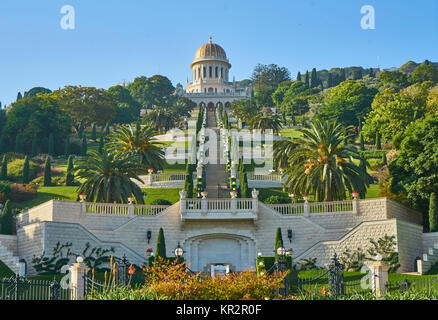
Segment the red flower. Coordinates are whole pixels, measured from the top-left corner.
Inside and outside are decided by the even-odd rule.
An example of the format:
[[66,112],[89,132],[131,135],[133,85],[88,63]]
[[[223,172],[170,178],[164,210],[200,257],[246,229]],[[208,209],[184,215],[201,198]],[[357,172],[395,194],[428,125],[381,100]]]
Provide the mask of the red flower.
[[132,265],[130,265],[128,273],[130,274],[128,275],[133,275],[135,272],[135,267]]
[[154,249],[150,248],[145,251],[148,253],[154,251],[152,250]]

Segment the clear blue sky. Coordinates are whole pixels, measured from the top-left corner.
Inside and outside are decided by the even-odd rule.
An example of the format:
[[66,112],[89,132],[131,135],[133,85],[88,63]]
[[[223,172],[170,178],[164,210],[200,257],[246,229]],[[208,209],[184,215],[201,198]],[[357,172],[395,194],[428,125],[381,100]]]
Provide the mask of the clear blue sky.
[[[132,80],[141,75],[150,76],[159,73],[169,77],[174,85],[179,82],[185,86],[186,76],[190,75],[189,65],[197,48],[208,41],[208,37],[211,32],[214,41],[225,49],[233,67],[229,74],[239,80],[249,77],[254,66],[259,63],[287,66],[294,78],[298,72],[315,67],[319,69],[344,66],[387,67],[399,66],[409,60],[419,62],[425,60],[438,61],[438,0],[399,1],[391,0],[233,0],[159,0],[100,0],[1,0],[0,8],[0,102],[9,104],[14,101],[18,91],[24,92],[35,86],[43,86],[53,90],[66,85],[79,85],[106,88],[114,84]],[[360,10],[363,5],[374,5],[376,12],[376,30],[362,30],[360,26],[361,15]],[[76,30],[63,30],[60,26],[62,5],[73,5],[76,12]]]

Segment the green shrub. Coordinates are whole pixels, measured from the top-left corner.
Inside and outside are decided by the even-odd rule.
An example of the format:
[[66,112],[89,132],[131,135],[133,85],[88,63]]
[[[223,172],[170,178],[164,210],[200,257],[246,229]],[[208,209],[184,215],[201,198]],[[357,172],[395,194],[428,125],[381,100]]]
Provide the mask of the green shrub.
[[[10,162],[9,162],[7,166],[8,170],[8,179],[15,182],[22,182],[23,180],[24,167],[26,160],[24,159],[16,159]],[[36,163],[32,161],[29,161],[28,175],[27,179],[28,181],[34,179],[40,171],[41,170],[40,166]]]
[[3,156],[6,157],[7,162],[10,162],[17,159],[24,159],[26,155],[22,153],[12,152],[6,152],[8,153],[4,153]]
[[11,191],[11,183],[7,182],[9,181],[4,181],[0,180],[0,194],[3,194],[8,195]]
[[163,228],[160,228],[159,230],[157,242],[156,251],[156,257],[160,256],[158,257],[166,258],[166,246],[165,241]]
[[74,184],[74,176],[71,172],[71,171],[73,168],[73,159],[71,155],[68,158],[67,173],[66,171],[65,184],[67,186],[73,186]]
[[157,199],[153,201],[152,200],[151,205],[172,205],[172,203],[167,200],[163,199]]
[[429,218],[430,232],[437,232],[438,230],[438,202],[437,197],[435,193],[432,193],[430,197],[429,212]]
[[49,155],[46,159],[45,165],[44,168],[44,186],[52,186],[52,181],[51,168],[51,164],[50,157]]
[[1,215],[1,219],[0,223],[1,223],[0,233],[6,235],[13,235],[15,232],[15,223],[14,218],[10,204],[9,199],[5,204],[2,211]]
[[285,197],[283,197],[279,196],[273,195],[269,197],[264,201],[267,204],[288,204],[292,201],[291,200]]
[[18,203],[28,201],[36,198],[37,196],[37,190],[36,186],[30,184],[26,185],[17,184],[13,184],[11,187],[11,191],[8,197],[11,201]]

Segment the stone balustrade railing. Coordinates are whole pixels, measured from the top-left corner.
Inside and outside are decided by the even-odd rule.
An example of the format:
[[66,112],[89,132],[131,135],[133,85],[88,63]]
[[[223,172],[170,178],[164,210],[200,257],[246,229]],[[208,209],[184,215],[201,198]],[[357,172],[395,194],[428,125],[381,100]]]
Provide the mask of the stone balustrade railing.
[[182,219],[218,219],[257,219],[258,203],[258,199],[182,199],[180,208]]
[[123,215],[148,216],[154,216],[158,215],[170,206],[154,205],[145,205],[123,204],[95,203],[85,202],[83,205],[83,209],[84,213],[102,214]]
[[348,200],[346,201],[320,202],[305,203],[283,204],[272,204],[266,205],[270,208],[274,210],[283,215],[298,215],[302,214],[305,215],[323,213],[357,213],[357,200]]
[[277,173],[267,174],[257,174],[253,172],[248,172],[248,177],[247,175],[248,180],[266,181],[279,182],[283,182],[282,175],[281,175]]

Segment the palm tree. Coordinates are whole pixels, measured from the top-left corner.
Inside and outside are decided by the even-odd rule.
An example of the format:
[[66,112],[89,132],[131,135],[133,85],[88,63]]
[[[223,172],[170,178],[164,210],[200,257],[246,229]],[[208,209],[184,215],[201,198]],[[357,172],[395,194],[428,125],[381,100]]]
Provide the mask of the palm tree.
[[286,168],[288,165],[288,160],[289,156],[294,148],[296,147],[296,143],[292,141],[289,139],[285,140],[278,140],[274,142],[273,149],[273,153],[274,165],[277,167],[282,167]]
[[79,188],[77,192],[86,194],[88,199],[93,202],[118,203],[126,203],[132,194],[139,203],[144,203],[143,198],[142,189],[132,180],[136,180],[143,183],[143,181],[136,175],[144,169],[139,160],[139,156],[120,157],[114,154],[110,154],[104,149],[101,155],[95,151],[91,151],[87,157],[80,158],[77,166],[70,171],[79,179],[83,179],[84,181]]
[[162,144],[154,141],[153,137],[157,134],[153,128],[142,126],[138,122],[135,126],[129,125],[122,125],[107,137],[111,140],[105,145],[109,150],[121,157],[131,156],[136,155],[140,156],[141,164],[145,166],[145,168],[161,168],[164,160],[164,152],[162,149]]
[[257,129],[261,130],[261,133],[264,134],[266,130],[271,129],[273,130],[274,134],[278,134],[282,127],[282,124],[280,119],[277,114],[273,115],[268,113],[261,113],[263,114],[259,114],[250,122],[251,129]]
[[297,146],[290,151],[288,159],[289,165],[285,172],[288,176],[283,187],[293,194],[314,194],[317,201],[324,201],[343,200],[347,198],[346,191],[350,194],[355,191],[359,192],[360,197],[364,198],[368,187],[372,179],[366,171],[366,166],[354,164],[354,160],[361,161],[360,155],[355,145],[349,144],[350,135],[346,133],[352,128],[343,128],[336,122],[323,122],[315,120],[309,129],[305,128],[299,130],[303,136],[292,140]]

